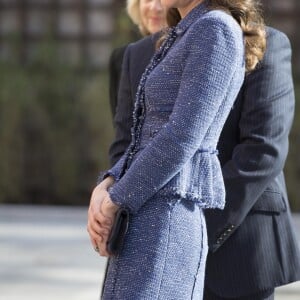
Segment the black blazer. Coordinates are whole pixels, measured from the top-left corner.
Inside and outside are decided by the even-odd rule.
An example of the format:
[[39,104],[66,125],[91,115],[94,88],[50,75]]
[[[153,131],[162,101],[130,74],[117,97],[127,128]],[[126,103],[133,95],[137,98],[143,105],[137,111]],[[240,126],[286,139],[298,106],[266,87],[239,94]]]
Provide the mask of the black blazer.
[[126,45],[122,47],[114,49],[110,57],[109,64],[109,95],[111,112],[113,117],[114,117],[116,113],[117,101],[121,72],[122,68],[122,64],[124,53],[126,49]]
[[[300,253],[291,222],[291,217],[284,180],[283,169],[288,151],[288,137],[294,114],[294,92],[291,71],[291,52],[289,40],[284,34],[268,27],[267,50],[263,61],[256,71],[248,75],[223,129],[218,146],[226,190],[226,208],[222,211],[209,209],[205,212],[208,229],[209,252],[207,262],[205,285],[216,294],[225,297],[240,297],[289,283],[300,279]],[[121,156],[130,142],[130,130],[132,122],[132,113],[135,96],[140,77],[153,54],[156,37],[148,37],[137,42],[125,51],[118,97],[110,101],[117,104],[114,122],[116,130],[116,137],[110,148],[110,160],[113,165]],[[111,78],[110,89],[118,89],[118,79]],[[122,61],[123,52],[120,57],[114,59]]]

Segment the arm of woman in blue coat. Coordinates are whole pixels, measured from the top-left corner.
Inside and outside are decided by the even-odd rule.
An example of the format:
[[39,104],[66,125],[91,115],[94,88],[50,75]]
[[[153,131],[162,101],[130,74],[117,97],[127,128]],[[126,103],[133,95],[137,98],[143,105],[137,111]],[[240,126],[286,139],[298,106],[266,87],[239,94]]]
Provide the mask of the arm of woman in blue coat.
[[[178,95],[168,121],[153,139],[149,145],[142,150],[138,157],[131,165],[124,176],[120,178],[121,171],[118,165],[110,169],[110,174],[115,178],[116,182],[109,191],[112,201],[117,204],[128,207],[132,213],[137,212],[140,207],[172,178],[180,171],[183,166],[195,153],[200,146],[225,97],[237,67],[241,63],[243,55],[242,34],[238,24],[224,22],[212,17],[198,22],[187,33],[192,44],[188,47],[180,85]],[[237,39],[237,32],[241,33]],[[236,26],[234,31],[231,26]]]
[[[191,39],[196,45],[190,45],[186,59],[178,94],[169,120],[152,141],[139,155],[138,159],[132,164],[123,177],[119,178],[124,157],[108,172],[114,176],[106,178],[109,179],[113,177],[116,181],[109,191],[111,203],[128,207],[132,213],[137,212],[141,206],[173,177],[194,154],[201,144],[224,99],[238,65],[242,65],[243,55],[243,50],[242,34],[237,23],[235,33],[233,33],[232,28],[225,23],[212,19],[203,23],[199,22],[189,33]],[[99,215],[98,222],[102,225],[105,221],[104,214],[112,221],[114,217],[111,210]],[[104,231],[100,242],[101,254],[106,255],[105,248],[107,236]],[[239,39],[236,32],[240,33]]]

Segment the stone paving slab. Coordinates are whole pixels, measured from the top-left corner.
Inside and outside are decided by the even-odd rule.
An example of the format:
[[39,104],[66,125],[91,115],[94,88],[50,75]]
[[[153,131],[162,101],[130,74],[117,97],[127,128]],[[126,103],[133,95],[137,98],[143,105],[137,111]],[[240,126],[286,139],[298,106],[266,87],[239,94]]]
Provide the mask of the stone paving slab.
[[[87,208],[81,207],[33,206],[0,205],[0,300],[94,300],[99,299],[100,287],[103,279],[106,260],[98,256],[92,248],[86,230],[86,222]],[[282,287],[276,291],[276,300],[300,300],[300,283],[296,283]],[[300,241],[300,215],[294,215],[297,232]]]

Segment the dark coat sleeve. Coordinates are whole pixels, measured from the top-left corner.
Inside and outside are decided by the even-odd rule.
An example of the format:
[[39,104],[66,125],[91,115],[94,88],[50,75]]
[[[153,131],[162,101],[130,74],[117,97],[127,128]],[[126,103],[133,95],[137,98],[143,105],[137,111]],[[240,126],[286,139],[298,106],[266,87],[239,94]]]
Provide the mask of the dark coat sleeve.
[[227,240],[241,224],[258,199],[268,187],[282,172],[288,152],[288,137],[294,114],[294,92],[291,68],[291,50],[289,40],[284,34],[272,29],[268,33],[266,54],[259,68],[246,77],[243,88],[243,104],[239,124],[239,142],[234,148],[231,159],[224,164],[222,168],[226,191],[226,205],[224,211],[212,210],[206,210],[206,216],[208,231],[208,237],[210,250],[215,251],[224,244]]
[[109,98],[112,117],[115,118],[117,104],[118,102],[118,95],[122,65],[123,57],[127,46],[117,48],[112,51],[109,62]]
[[133,113],[134,104],[137,88],[141,77],[144,71],[155,51],[155,43],[160,35],[159,33],[154,35],[146,37],[136,42],[115,50],[111,56],[110,71],[110,102],[112,107],[112,111],[114,119],[115,137],[113,142],[109,150],[110,163],[112,167],[123,155],[130,143],[131,139],[131,129],[133,121],[132,117]]
[[[130,57],[130,46],[128,46],[125,52],[124,59],[122,54],[122,71],[120,69],[118,74],[115,79],[121,81],[114,87],[118,89],[114,93],[118,90],[118,95],[113,98],[111,96],[111,104],[114,100],[114,108],[115,112],[114,116],[115,138],[109,149],[109,153],[110,163],[112,167],[121,157],[130,143],[131,139],[131,133],[130,135],[132,124],[133,101],[133,97],[131,90],[132,83],[130,81],[129,67]],[[117,79],[119,75],[121,79]],[[117,99],[121,99],[118,102]],[[110,87],[113,85],[111,83]]]

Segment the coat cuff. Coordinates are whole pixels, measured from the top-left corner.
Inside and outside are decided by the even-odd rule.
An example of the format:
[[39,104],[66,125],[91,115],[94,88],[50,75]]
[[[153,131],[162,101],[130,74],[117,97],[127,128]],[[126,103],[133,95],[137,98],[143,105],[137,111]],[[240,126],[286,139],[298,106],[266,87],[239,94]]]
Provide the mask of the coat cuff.
[[136,201],[137,197],[132,194],[128,193],[126,192],[128,191],[122,191],[122,188],[117,184],[112,185],[108,190],[111,200],[118,206],[126,208],[132,214],[136,214],[140,208],[144,203],[143,201]]

